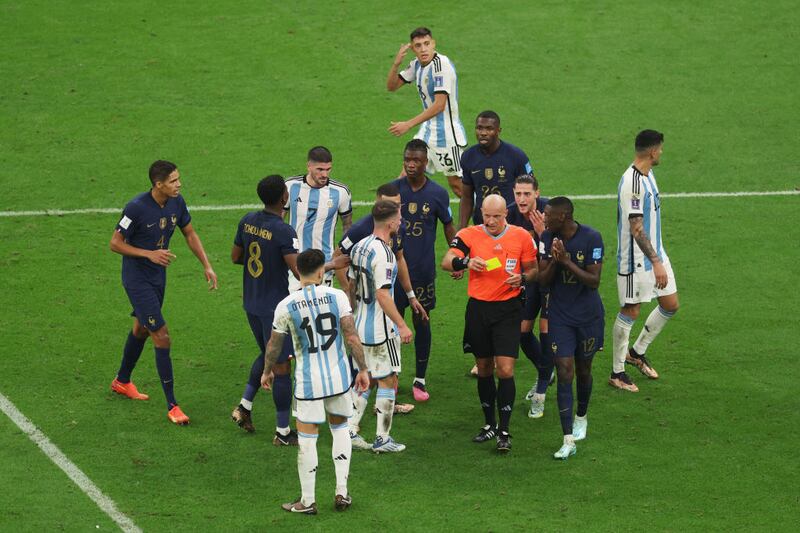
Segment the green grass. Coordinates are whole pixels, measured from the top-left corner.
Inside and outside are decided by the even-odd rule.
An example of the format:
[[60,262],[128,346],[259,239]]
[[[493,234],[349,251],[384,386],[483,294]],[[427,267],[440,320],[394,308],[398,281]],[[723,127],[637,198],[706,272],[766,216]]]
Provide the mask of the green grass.
[[[167,424],[149,344],[135,374],[138,386],[153,396],[150,402],[127,402],[108,391],[131,320],[119,277],[120,258],[107,250],[117,215],[0,218],[0,332],[0,389],[144,530],[237,530],[285,527],[417,530],[645,529],[790,530],[798,520],[797,412],[796,273],[800,197],[664,199],[665,236],[683,306],[649,352],[663,378],[654,383],[638,378],[641,394],[622,394],[604,385],[610,365],[610,328],[617,306],[614,269],[615,201],[579,201],[576,218],[602,231],[609,253],[601,290],[607,311],[607,350],[596,358],[589,437],[566,464],[550,459],[561,439],[553,394],[542,420],[528,420],[523,395],[535,376],[525,357],[519,361],[512,455],[502,458],[468,441],[481,422],[474,382],[463,375],[472,363],[459,350],[466,285],[440,276],[429,381],[433,400],[396,421],[393,433],[410,448],[400,456],[355,455],[349,483],[356,505],[344,516],[329,509],[333,483],[329,432],[322,430],[317,495],[322,511],[316,518],[288,516],[276,507],[299,492],[294,451],[270,446],[273,408],[267,393],[256,398],[256,435],[241,434],[227,418],[242,390],[255,347],[240,304],[241,270],[227,259],[240,211],[195,212],[193,221],[220,277],[220,291],[207,293],[198,263],[177,236],[164,311],[171,330],[178,397],[193,421],[186,429]],[[755,7],[745,2],[526,3],[449,6],[418,2],[267,5],[256,1],[173,6],[160,3],[4,2],[0,2],[0,172],[5,210],[119,207],[147,186],[146,167],[161,156],[180,164],[188,206],[255,203],[254,184],[263,174],[301,172],[308,147],[326,143],[335,155],[334,176],[350,185],[357,200],[369,200],[375,187],[398,174],[403,142],[387,134],[388,122],[416,115],[420,103],[412,90],[386,93],[384,78],[396,49],[413,26],[427,23],[458,69],[462,117],[468,129],[476,112],[492,107],[503,119],[503,137],[528,151],[546,194],[611,194],[631,156],[632,136],[644,126],[666,131],[667,143],[658,176],[662,192],[796,189],[798,182],[792,155],[796,149],[798,55],[790,52],[800,21],[790,1]],[[0,529],[75,531],[115,526],[4,416],[0,420]],[[409,401],[409,374],[402,379],[401,399]],[[404,350],[406,369],[413,369],[413,348]]]

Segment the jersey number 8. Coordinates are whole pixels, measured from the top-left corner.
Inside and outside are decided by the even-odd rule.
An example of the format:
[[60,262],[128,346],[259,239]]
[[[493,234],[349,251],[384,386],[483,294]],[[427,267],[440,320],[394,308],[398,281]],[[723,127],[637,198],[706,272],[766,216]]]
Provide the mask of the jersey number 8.
[[248,247],[248,254],[247,267],[248,271],[253,278],[257,278],[264,272],[263,264],[260,260],[261,254],[260,244],[256,241],[252,241]]

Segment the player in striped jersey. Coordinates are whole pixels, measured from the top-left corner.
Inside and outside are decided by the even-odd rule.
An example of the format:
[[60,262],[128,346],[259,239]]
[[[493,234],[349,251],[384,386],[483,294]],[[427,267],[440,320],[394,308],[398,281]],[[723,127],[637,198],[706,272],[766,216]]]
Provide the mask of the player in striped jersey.
[[[618,271],[617,284],[621,308],[613,328],[614,340],[613,365],[609,385],[636,393],[639,389],[624,372],[626,363],[633,365],[649,378],[658,379],[658,373],[653,369],[645,355],[647,349],[679,307],[675,278],[662,239],[660,201],[658,188],[652,168],[659,164],[664,142],[663,134],[654,130],[642,130],[635,139],[635,160],[622,176],[618,190],[618,244],[617,261]],[[639,315],[641,303],[651,301],[654,296],[658,298],[658,306],[650,313],[635,344],[629,350],[629,337],[632,326]]]
[[[413,127],[422,124],[414,138],[423,140],[429,146],[427,173],[432,174],[438,172],[444,173],[452,190],[456,196],[461,197],[461,172],[460,161],[462,152],[467,143],[466,133],[459,117],[457,75],[453,64],[448,57],[437,53],[435,49],[436,44],[429,29],[421,26],[410,33],[410,42],[401,46],[395,58],[387,78],[387,88],[391,93],[406,84],[415,83],[422,103],[423,111],[416,116],[406,121],[392,122],[389,131],[396,136],[401,136]],[[409,48],[416,56],[405,70],[398,71]]]
[[[361,368],[365,369],[364,353],[355,328],[349,300],[343,291],[321,285],[324,274],[325,256],[320,250],[310,249],[297,255],[297,266],[300,276],[301,289],[292,293],[277,304],[271,338],[266,350],[264,371],[260,381],[266,390],[271,388],[273,378],[271,370],[280,356],[285,339],[291,335],[296,358],[295,371],[295,402],[294,415],[297,421],[299,447],[297,463],[302,495],[297,501],[281,505],[284,510],[297,513],[316,514],[315,491],[316,472],[318,464],[316,445],[320,425],[327,419],[333,439],[332,450],[336,479],[335,508],[340,511],[347,509],[352,502],[347,487],[351,453],[351,448],[347,420],[353,408],[348,394],[352,384],[352,375],[344,344],[348,345],[352,357]],[[370,384],[366,370],[361,370],[355,379],[356,389],[364,390]]]
[[376,405],[378,421],[376,431],[376,438],[372,448],[375,453],[404,451],[405,446],[394,441],[389,435],[391,427],[395,401],[395,392],[400,365],[399,342],[410,343],[413,335],[397,309],[393,299],[393,291],[397,273],[396,259],[388,244],[401,228],[400,205],[392,201],[378,200],[371,211],[374,221],[373,233],[358,242],[350,252],[351,263],[348,274],[351,279],[350,288],[350,299],[355,308],[355,323],[362,343],[365,347],[365,358],[371,377],[378,381]]
[[[332,164],[332,154],[326,147],[317,146],[308,151],[307,174],[292,177],[287,180],[289,198],[283,209],[288,213],[288,222],[296,231],[300,244],[300,251],[313,248],[322,250],[327,261],[331,261],[335,247],[334,239],[336,227],[337,217],[341,218],[343,234],[347,232],[352,223],[351,192],[343,183],[330,179]],[[333,277],[333,272],[327,271],[323,282],[330,287]],[[289,274],[290,291],[298,289],[298,282]]]

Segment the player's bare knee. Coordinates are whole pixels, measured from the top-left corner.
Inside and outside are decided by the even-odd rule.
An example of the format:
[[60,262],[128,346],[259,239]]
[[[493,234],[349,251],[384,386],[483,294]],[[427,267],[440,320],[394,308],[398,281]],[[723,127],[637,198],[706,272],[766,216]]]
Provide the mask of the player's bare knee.
[[478,376],[482,377],[486,377],[492,375],[494,371],[494,362],[493,358],[476,358],[476,364],[478,372]]
[[162,348],[166,349],[171,347],[171,339],[166,325],[165,325],[155,331],[151,331],[150,334],[154,344],[158,348]]
[[634,320],[638,319],[640,312],[640,304],[627,304],[619,311],[624,315]]
[[666,311],[675,314],[679,309],[679,302],[677,293],[670,295],[666,296],[659,299],[659,306]]

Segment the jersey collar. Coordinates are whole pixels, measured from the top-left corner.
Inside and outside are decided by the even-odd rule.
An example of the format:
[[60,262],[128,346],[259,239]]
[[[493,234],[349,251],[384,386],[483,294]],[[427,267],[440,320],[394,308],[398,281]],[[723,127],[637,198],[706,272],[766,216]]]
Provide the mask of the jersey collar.
[[488,236],[495,240],[499,239],[508,231],[509,227],[508,221],[507,223],[506,221],[506,225],[502,232],[496,236],[489,233],[484,224],[481,224],[481,227],[486,234]]

